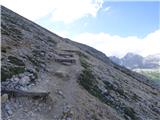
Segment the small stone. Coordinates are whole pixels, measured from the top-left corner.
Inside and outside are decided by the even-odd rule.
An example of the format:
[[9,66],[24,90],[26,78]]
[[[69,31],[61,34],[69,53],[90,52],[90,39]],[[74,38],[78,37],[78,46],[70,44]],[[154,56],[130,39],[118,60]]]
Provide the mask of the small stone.
[[63,96],[63,95],[62,91],[58,91],[57,93],[62,96]]
[[25,85],[29,84],[30,80],[31,79],[27,76],[25,76],[19,80],[19,84],[24,85]]
[[27,89],[28,87],[28,89],[32,88],[35,84],[31,83],[33,84],[28,85]]
[[43,56],[45,55],[45,52],[43,51],[42,50],[40,54]]
[[22,108],[23,107],[20,103],[19,106],[19,108]]
[[10,115],[14,113],[12,111],[8,104],[5,105],[5,106],[5,108],[6,112]]
[[47,66],[44,64],[40,64],[41,67],[44,68]]
[[153,107],[152,110],[157,113],[160,113],[160,109],[157,107]]
[[34,73],[34,70],[30,69],[27,69],[27,72],[32,73]]
[[19,78],[15,77],[17,78],[14,78],[14,81],[19,81]]
[[57,90],[56,93],[57,94],[63,97],[64,98],[66,97],[64,96],[62,91],[61,90]]
[[17,90],[19,90],[21,87],[21,85],[16,85],[14,88]]
[[160,107],[160,102],[157,102],[157,106]]
[[52,108],[50,105],[48,109],[51,110]]
[[68,117],[67,116],[66,120],[72,120],[72,118]]
[[59,70],[60,71],[56,71],[55,74],[56,76],[60,78],[64,78],[68,77],[68,76],[67,72]]
[[26,87],[20,86],[19,88],[20,90],[27,91],[28,89]]
[[1,80],[1,84],[2,86],[6,86],[11,82],[9,81],[2,82]]
[[16,84],[15,85],[19,82],[19,78],[14,78],[12,82],[12,84]]
[[12,82],[14,81],[13,77],[9,80]]

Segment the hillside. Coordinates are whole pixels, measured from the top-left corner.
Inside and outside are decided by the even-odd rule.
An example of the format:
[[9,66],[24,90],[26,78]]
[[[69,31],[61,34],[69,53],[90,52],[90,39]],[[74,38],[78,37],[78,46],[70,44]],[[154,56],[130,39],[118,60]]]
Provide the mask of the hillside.
[[160,85],[160,69],[134,69],[134,71],[144,75],[149,78],[153,80],[155,83],[159,83]]
[[2,119],[5,120],[148,120],[159,120],[160,116],[160,89],[147,78],[142,75],[131,71],[114,63],[104,54],[91,47],[71,41],[71,40],[61,37],[49,31],[34,23],[6,8],[1,5],[1,85],[1,101]]

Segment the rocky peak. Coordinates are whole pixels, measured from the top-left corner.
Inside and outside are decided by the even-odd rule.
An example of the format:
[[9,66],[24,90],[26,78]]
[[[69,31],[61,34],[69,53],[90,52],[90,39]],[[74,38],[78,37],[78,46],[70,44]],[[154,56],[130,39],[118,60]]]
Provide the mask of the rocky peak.
[[150,55],[146,57],[143,57],[137,54],[133,53],[127,53],[124,57],[120,58],[118,58],[115,56],[111,56],[110,59],[114,62],[118,64],[126,67],[130,69],[145,69],[150,68],[154,69],[159,68],[160,65],[159,64],[160,58],[158,54],[154,55]]

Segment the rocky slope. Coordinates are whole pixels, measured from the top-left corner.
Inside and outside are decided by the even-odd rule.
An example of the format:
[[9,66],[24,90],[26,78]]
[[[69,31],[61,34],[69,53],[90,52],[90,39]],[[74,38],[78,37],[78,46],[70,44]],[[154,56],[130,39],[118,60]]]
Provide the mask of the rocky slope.
[[56,35],[17,14],[2,6],[1,7],[1,34],[2,32],[1,41],[1,55],[2,53],[1,62],[2,66],[1,71],[1,81],[2,119],[5,120],[148,120],[159,120],[160,116],[160,89],[149,82],[150,80],[141,75],[113,63],[102,53],[88,46],[74,42],[68,39]]
[[119,58],[115,56],[110,56],[110,59],[114,62],[122,66],[124,66],[130,69],[155,69],[160,68],[160,54],[150,55],[146,57],[143,57],[137,54],[131,53],[127,53],[124,57],[120,58]]

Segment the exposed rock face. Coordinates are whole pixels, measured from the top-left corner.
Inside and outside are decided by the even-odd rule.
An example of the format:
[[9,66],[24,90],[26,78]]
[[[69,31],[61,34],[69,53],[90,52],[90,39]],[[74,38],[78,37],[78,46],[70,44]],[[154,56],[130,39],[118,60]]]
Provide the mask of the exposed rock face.
[[[160,91],[157,87],[150,83],[150,80],[139,74],[133,72],[125,68],[112,63],[104,54],[88,46],[74,42],[68,39],[62,38],[13,12],[2,6],[1,11],[2,16],[1,25],[2,36],[1,40],[2,46],[2,72],[1,70],[2,78],[2,87],[3,89],[24,91],[24,93],[34,93],[49,92],[50,94],[45,99],[40,97],[31,97],[11,95],[4,95],[8,98],[2,103],[2,119],[5,120],[61,120],[159,120],[160,116]],[[59,61],[56,61],[58,57]]]

